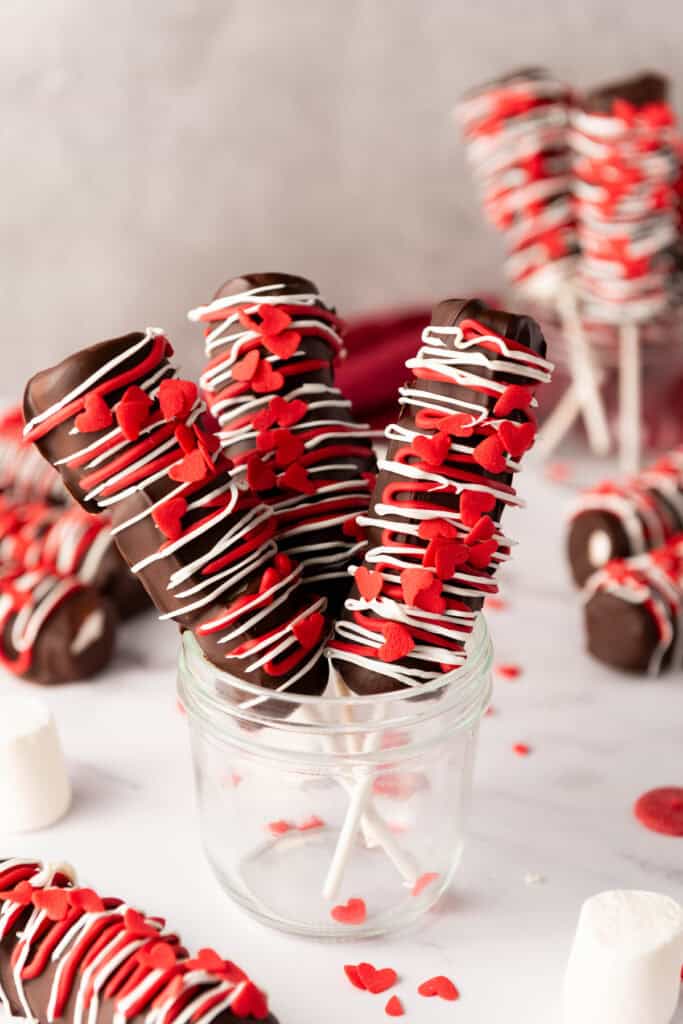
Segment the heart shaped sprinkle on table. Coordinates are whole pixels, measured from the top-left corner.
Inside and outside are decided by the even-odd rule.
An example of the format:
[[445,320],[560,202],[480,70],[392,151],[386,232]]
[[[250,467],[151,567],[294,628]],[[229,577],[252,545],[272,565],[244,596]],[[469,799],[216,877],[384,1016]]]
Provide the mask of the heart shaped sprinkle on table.
[[344,971],[348,979],[355,988],[365,991],[365,987],[359,975],[358,969],[356,965],[348,964],[344,966]]
[[350,898],[346,904],[341,904],[332,908],[330,912],[333,919],[337,922],[344,925],[360,925],[365,922],[367,915],[367,909],[364,900],[360,898]]
[[649,791],[639,798],[634,805],[634,813],[637,820],[644,826],[652,831],[669,836],[683,836],[683,787],[661,787]]
[[514,744],[512,749],[515,754],[521,757],[527,757],[531,752],[531,747],[527,743],[519,742]]
[[390,988],[397,982],[398,978],[397,972],[392,968],[376,969],[371,963],[363,962],[357,965],[358,975],[365,989],[373,994],[381,994]]
[[507,679],[515,679],[522,675],[522,670],[519,665],[511,663],[497,663],[494,667],[494,671],[497,675]]
[[100,394],[96,392],[87,393],[84,400],[84,410],[75,419],[75,428],[82,433],[88,433],[103,430],[112,425],[114,421],[113,413],[106,402]]
[[426,872],[417,879],[411,891],[413,897],[418,897],[421,893],[435,882],[441,876],[437,873],[433,872]]
[[435,976],[422,983],[418,988],[418,993],[423,996],[428,997],[438,997],[447,1001],[456,1001],[460,996],[458,989],[448,977],[444,976]]
[[280,820],[269,822],[266,827],[268,831],[275,836],[281,836],[294,829],[296,827],[286,820],[280,819]]
[[385,1008],[385,1012],[388,1016],[397,1017],[404,1015],[405,1012],[403,1004],[397,995],[393,995],[387,1002]]

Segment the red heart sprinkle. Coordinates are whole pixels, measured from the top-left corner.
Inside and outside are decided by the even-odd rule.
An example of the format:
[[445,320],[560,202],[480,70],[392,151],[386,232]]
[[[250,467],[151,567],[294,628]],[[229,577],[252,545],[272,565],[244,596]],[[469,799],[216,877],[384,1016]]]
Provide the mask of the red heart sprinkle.
[[420,876],[415,883],[412,889],[412,896],[417,897],[427,888],[441,876],[437,873],[433,872],[427,872]]
[[514,744],[512,749],[515,754],[523,757],[528,756],[531,752],[531,747],[525,743],[519,742]]
[[358,524],[356,516],[351,516],[345,520],[342,526],[342,533],[346,536],[362,541],[366,539],[366,534],[364,528]]
[[254,491],[268,491],[276,488],[276,476],[271,466],[263,462],[259,456],[254,454],[249,457],[247,463],[247,479],[249,487]]
[[273,559],[274,566],[281,575],[284,578],[290,575],[296,567],[296,563],[287,555],[281,552],[278,552]]
[[152,517],[157,526],[166,537],[173,541],[178,539],[182,534],[183,530],[181,521],[187,510],[187,502],[182,496],[178,495],[164,502],[153,510]]
[[[238,317],[242,325],[247,329],[260,334],[277,334],[287,329],[292,322],[291,316],[285,311],[264,303],[257,306],[252,314],[248,314],[243,310],[238,311]],[[253,316],[258,316],[259,320],[254,320]]]
[[498,547],[496,540],[488,540],[476,544],[469,547],[468,559],[469,564],[477,568],[486,568],[489,564]]
[[46,889],[38,889],[33,892],[32,899],[33,904],[40,910],[44,911],[47,917],[53,921],[61,921],[67,916],[69,909],[69,895],[67,890],[60,888],[48,888]]
[[372,601],[380,594],[383,584],[383,578],[381,573],[368,569],[364,566],[360,566],[356,571],[354,575],[354,579],[360,594],[367,601]]
[[197,448],[187,454],[177,463],[171,466],[168,472],[168,476],[174,481],[184,483],[197,483],[204,480],[209,473],[209,469],[201,452]]
[[359,925],[365,922],[367,915],[366,905],[363,899],[357,898],[350,898],[346,904],[338,905],[332,908],[331,913],[331,917],[340,924],[349,925]]
[[494,495],[486,492],[464,490],[460,496],[459,509],[460,517],[464,525],[471,528],[476,524],[482,515],[491,511],[494,509],[496,502]]
[[437,996],[448,1001],[456,1001],[459,997],[460,993],[452,981],[445,976],[436,976],[422,983],[417,990],[419,994],[426,997],[433,997]]
[[438,421],[438,425],[439,431],[443,431],[452,436],[463,438],[470,437],[474,432],[474,424],[473,417],[469,414],[459,412],[444,417]]
[[419,457],[427,465],[436,467],[442,465],[448,453],[450,445],[450,439],[447,434],[439,432],[432,437],[424,435],[419,435],[414,438],[411,447],[411,451]]
[[498,474],[504,472],[506,468],[506,463],[503,446],[497,434],[492,434],[479,443],[472,451],[474,461],[489,472],[494,474]]
[[382,625],[381,629],[385,639],[384,643],[377,651],[378,657],[383,661],[389,663],[397,661],[409,654],[415,645],[410,631],[404,626],[399,623],[390,622]]
[[471,545],[483,540],[489,540],[495,532],[495,525],[492,519],[488,516],[482,516],[475,524],[469,533],[465,538],[465,543]]
[[325,823],[323,819],[316,815],[312,815],[300,823],[297,827],[298,831],[309,831],[324,827]]
[[533,445],[536,432],[536,424],[530,421],[519,425],[506,420],[498,429],[498,436],[504,448],[511,455],[517,459]]
[[272,451],[276,446],[276,439],[277,431],[270,429],[259,431],[256,440],[256,446],[258,451],[265,453]]
[[185,420],[193,409],[197,396],[197,386],[191,381],[180,379],[165,379],[160,383],[158,391],[158,399],[162,414],[165,420]]
[[281,359],[288,359],[292,357],[297,350],[302,336],[296,330],[290,330],[278,335],[262,334],[262,344],[274,355]]
[[292,624],[292,631],[304,650],[310,650],[318,643],[323,633],[325,622],[324,616],[319,612],[315,612],[310,615]]
[[277,836],[283,835],[292,830],[295,826],[288,822],[282,819],[270,822],[266,827],[270,831],[272,835]]
[[104,911],[105,907],[101,898],[91,889],[85,888],[79,889],[69,890],[69,902],[73,909],[82,911],[86,913],[100,913]]
[[661,787],[649,791],[641,796],[634,805],[634,813],[637,820],[644,826],[650,830],[662,834],[672,836],[683,836],[683,787]]
[[419,593],[432,585],[434,581],[434,576],[428,569],[422,568],[409,568],[404,570],[400,573],[400,577],[403,595],[406,603],[409,607],[415,607],[416,603],[416,598]]
[[387,1002],[385,1009],[386,1014],[393,1017],[398,1017],[404,1015],[405,1012],[403,1004],[397,995],[393,995]]
[[146,948],[141,949],[138,954],[138,958],[143,964],[151,969],[165,971],[173,968],[176,964],[176,955],[172,947],[166,942],[159,941]]
[[495,665],[494,670],[496,674],[504,678],[511,679],[517,679],[522,673],[521,667],[519,665],[508,663],[500,663]]
[[96,392],[86,394],[84,401],[84,410],[75,419],[75,425],[78,431],[82,433],[96,432],[105,429],[113,424],[113,414],[103,397]]
[[237,990],[230,1004],[230,1011],[237,1017],[245,1017],[249,1016],[257,1020],[265,1020],[269,1014],[268,1005],[265,995],[249,980],[245,980]]
[[137,386],[133,385],[126,390],[122,398],[115,408],[117,422],[125,438],[130,441],[137,440],[143,427],[148,423],[151,400],[147,394]]
[[273,404],[277,399],[272,399],[265,408],[260,411],[253,417],[252,422],[253,427],[258,431],[266,431],[277,422],[277,418],[273,409]]
[[519,385],[509,384],[496,402],[493,408],[493,412],[496,416],[503,417],[508,417],[512,411],[519,410],[524,410],[529,407],[533,398],[533,392],[531,388]]
[[442,595],[442,583],[440,579],[434,579],[430,586],[422,590],[416,595],[415,602],[415,606],[423,610],[438,614],[442,614],[446,608],[446,602]]
[[28,881],[24,880],[20,882],[11,890],[0,892],[0,900],[7,900],[18,905],[26,906],[32,903],[34,889]]
[[366,990],[374,994],[379,994],[385,991],[394,985],[398,978],[396,971],[392,968],[376,969],[372,964],[363,962],[357,965],[358,974]]
[[420,523],[418,530],[418,534],[420,538],[425,539],[444,538],[451,539],[457,536],[457,528],[451,523],[444,519],[437,518],[426,520]]
[[344,971],[351,984],[358,989],[365,990],[365,986],[360,978],[357,966],[350,964],[344,965]]
[[311,495],[315,493],[316,489],[315,485],[309,477],[306,469],[299,463],[295,463],[286,469],[280,480],[281,485],[289,489],[306,494]]
[[258,593],[261,594],[266,592],[281,582],[281,577],[278,571],[272,567],[268,567],[263,574],[258,589]]
[[441,580],[448,580],[452,578],[457,567],[467,562],[471,551],[467,546],[456,541],[452,541],[435,538],[429,542],[423,558],[424,566],[435,568],[438,576]]
[[491,595],[485,599],[484,606],[487,610],[496,611],[504,611],[507,607],[507,602],[495,595]]
[[251,380],[252,388],[255,393],[260,394],[279,390],[284,384],[284,376],[278,371],[274,371],[269,361],[262,360]]
[[201,970],[211,974],[218,974],[222,972],[224,967],[224,961],[215,950],[208,948],[201,948],[193,959],[187,961],[186,966],[190,969],[197,970]]
[[243,358],[235,363],[232,368],[232,379],[242,382],[248,382],[253,379],[259,367],[261,360],[259,353],[255,348],[246,354]]
[[196,448],[196,436],[193,430],[185,424],[180,424],[175,427],[174,434],[176,441],[185,454]]
[[288,401],[278,396],[272,400],[275,404],[277,421],[279,425],[285,428],[290,427],[301,421],[308,411],[308,407],[305,401],[298,399],[294,399]]
[[276,464],[280,467],[285,467],[296,461],[304,452],[304,445],[300,438],[299,438],[286,429],[282,429],[275,432],[276,436],[275,441],[276,444],[275,457]]

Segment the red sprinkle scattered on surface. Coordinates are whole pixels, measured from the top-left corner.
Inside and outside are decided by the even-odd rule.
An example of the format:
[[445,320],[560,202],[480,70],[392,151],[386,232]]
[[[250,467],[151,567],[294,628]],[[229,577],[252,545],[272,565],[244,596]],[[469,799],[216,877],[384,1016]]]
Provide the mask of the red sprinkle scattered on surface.
[[412,895],[415,897],[419,896],[422,892],[440,877],[438,873],[432,872],[427,872],[420,876],[415,883],[412,889]]
[[683,787],[661,787],[650,791],[641,796],[634,805],[634,814],[638,821],[647,828],[658,833],[678,837],[683,836]]
[[515,754],[523,757],[528,756],[531,752],[531,747],[525,743],[519,742],[514,744],[512,749]]
[[449,978],[445,976],[436,976],[422,983],[418,988],[418,993],[423,996],[428,997],[438,997],[447,1001],[456,1001],[460,996],[459,990]]
[[356,965],[348,964],[344,966],[344,971],[348,979],[354,987],[361,990],[365,990],[365,986],[359,975],[358,969]]
[[489,705],[485,712],[485,717],[491,717],[497,714],[497,710],[496,709],[493,705]]
[[508,607],[507,602],[497,596],[493,595],[486,598],[484,602],[484,609],[491,611],[503,611]]
[[295,826],[284,820],[279,820],[268,823],[267,828],[273,835],[277,836],[282,835],[293,829]]
[[403,1004],[397,995],[393,995],[388,1001],[385,1007],[385,1013],[390,1016],[397,1017],[404,1015],[405,1012]]
[[365,922],[367,915],[367,911],[365,901],[359,898],[350,898],[346,904],[341,904],[336,906],[331,909],[331,917],[340,924],[349,925],[359,925]]
[[556,461],[547,464],[545,467],[545,476],[550,480],[557,482],[566,482],[572,479],[574,474],[573,466],[569,463],[560,461]]
[[511,679],[515,679],[520,677],[522,673],[522,669],[519,665],[511,663],[500,663],[494,666],[495,673],[502,678]]
[[316,815],[312,815],[300,823],[297,827],[299,831],[308,831],[324,827],[325,823],[323,819]]
[[391,967],[376,969],[372,964],[365,962],[357,964],[357,969],[358,975],[365,989],[373,994],[380,994],[386,991],[390,988],[397,982],[398,978],[397,972]]

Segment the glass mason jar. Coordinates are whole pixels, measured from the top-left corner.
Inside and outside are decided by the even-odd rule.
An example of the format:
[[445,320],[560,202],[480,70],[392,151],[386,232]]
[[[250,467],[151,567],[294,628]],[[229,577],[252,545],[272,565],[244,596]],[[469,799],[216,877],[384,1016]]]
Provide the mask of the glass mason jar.
[[209,861],[228,896],[265,923],[298,934],[328,938],[356,938],[381,934],[413,921],[434,904],[450,884],[461,859],[479,723],[490,699],[492,649],[484,618],[480,616],[470,639],[467,665],[419,688],[370,697],[342,696],[309,697],[263,690],[219,670],[204,658],[191,632],[184,633],[179,666],[179,694],[189,725],[203,841]]

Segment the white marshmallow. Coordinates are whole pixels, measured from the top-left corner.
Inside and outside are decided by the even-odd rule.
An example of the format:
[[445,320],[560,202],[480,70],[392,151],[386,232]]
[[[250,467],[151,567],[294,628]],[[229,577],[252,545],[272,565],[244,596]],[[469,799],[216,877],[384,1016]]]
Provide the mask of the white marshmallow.
[[63,755],[53,716],[44,702],[32,696],[2,696],[0,700],[0,832],[30,831],[49,826],[66,812],[71,802],[71,790]]
[[683,909],[673,900],[661,894],[639,891],[612,891],[599,894],[586,901],[582,907],[565,979],[564,1000],[564,1024],[670,1024],[679,999],[681,964],[683,960]]

